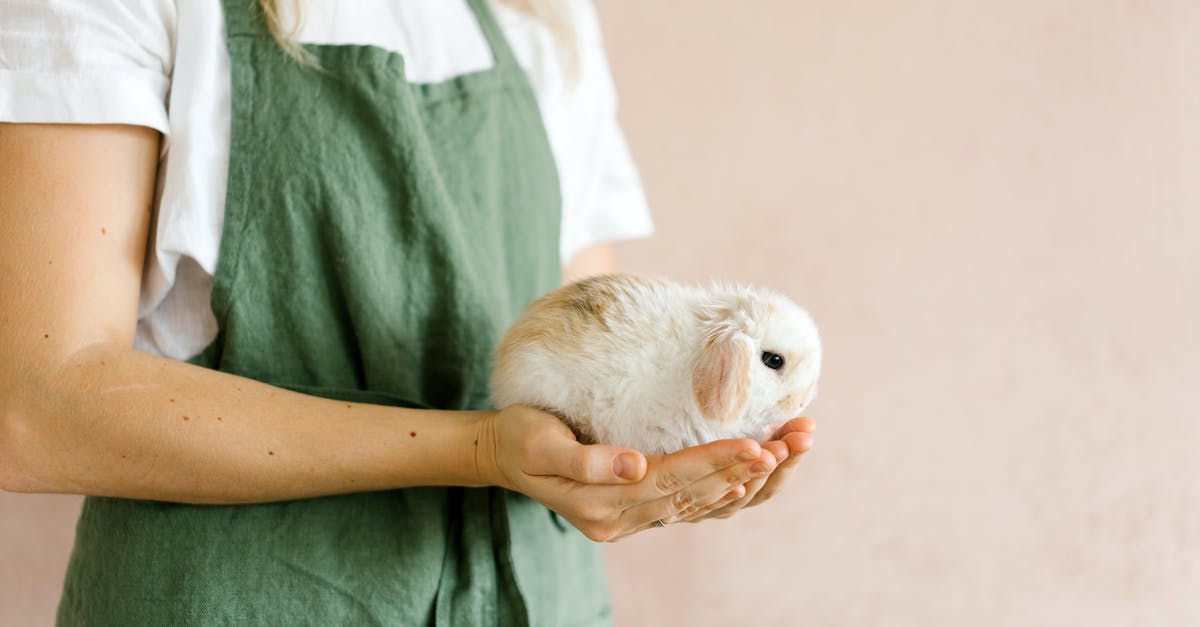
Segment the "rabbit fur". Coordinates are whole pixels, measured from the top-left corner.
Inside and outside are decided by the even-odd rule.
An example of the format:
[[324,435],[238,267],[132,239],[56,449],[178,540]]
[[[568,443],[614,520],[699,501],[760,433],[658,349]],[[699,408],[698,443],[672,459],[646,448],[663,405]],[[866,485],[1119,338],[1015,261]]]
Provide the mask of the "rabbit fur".
[[[531,304],[499,342],[491,385],[492,399],[497,407],[523,403],[558,415],[584,443],[601,443],[633,448],[648,454],[662,454],[719,439],[744,437],[766,442],[781,424],[796,416],[815,398],[822,354],[817,328],[806,311],[782,295],[766,289],[733,285],[716,285],[704,288],[626,274],[612,274],[589,278],[554,290]],[[781,368],[768,367],[769,353],[782,357]]]

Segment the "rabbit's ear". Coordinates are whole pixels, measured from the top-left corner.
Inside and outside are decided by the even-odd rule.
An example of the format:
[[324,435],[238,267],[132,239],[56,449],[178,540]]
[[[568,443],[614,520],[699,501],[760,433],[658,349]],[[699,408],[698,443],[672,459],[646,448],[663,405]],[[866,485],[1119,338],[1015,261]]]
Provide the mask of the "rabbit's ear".
[[754,349],[752,340],[732,323],[724,322],[713,326],[706,335],[705,345],[692,376],[693,392],[698,405],[705,418],[718,421],[723,426],[729,426],[737,422],[745,412],[748,406],[750,389],[750,369]]

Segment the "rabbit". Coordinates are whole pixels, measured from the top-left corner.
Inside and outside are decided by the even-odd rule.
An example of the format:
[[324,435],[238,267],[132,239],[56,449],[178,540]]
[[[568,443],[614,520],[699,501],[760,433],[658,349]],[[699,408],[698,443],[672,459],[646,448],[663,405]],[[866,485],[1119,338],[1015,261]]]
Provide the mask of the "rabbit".
[[492,402],[498,407],[524,403],[559,416],[583,443],[609,444],[635,449],[647,454],[664,454],[723,438],[751,438],[765,443],[782,423],[796,416],[815,399],[822,355],[818,331],[808,312],[774,291],[752,287],[715,285],[707,289],[628,274],[610,274],[590,278],[561,287],[534,301],[507,331],[498,344],[491,384]]

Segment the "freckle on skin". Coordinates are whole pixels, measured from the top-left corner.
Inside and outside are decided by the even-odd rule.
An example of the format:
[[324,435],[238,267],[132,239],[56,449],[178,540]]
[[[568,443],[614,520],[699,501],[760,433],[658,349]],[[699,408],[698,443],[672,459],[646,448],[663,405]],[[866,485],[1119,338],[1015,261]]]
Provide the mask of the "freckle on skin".
[[417,435],[418,434],[414,431],[412,431],[411,433],[410,431],[410,436],[415,438]]
[[350,404],[346,404],[346,406],[348,409],[352,409],[352,405]]
[[473,444],[476,446],[478,445],[478,440],[474,440]]
[[268,451],[268,454],[272,456],[274,455],[274,452],[272,451]]
[[188,421],[191,419],[186,415],[182,417],[184,421]]
[[106,235],[107,233],[107,232],[106,228],[102,227],[101,230],[102,235]]
[[223,421],[222,417],[221,416],[217,416],[216,419],[218,421]]
[[49,337],[49,335],[48,334],[44,334],[44,339],[48,339]]

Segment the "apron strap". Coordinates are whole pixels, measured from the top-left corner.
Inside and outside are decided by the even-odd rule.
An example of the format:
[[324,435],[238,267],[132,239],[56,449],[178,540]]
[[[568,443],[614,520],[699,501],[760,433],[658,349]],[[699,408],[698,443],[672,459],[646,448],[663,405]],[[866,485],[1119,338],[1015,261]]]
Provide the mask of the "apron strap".
[[517,60],[489,4],[489,0],[468,0],[469,4],[484,35],[488,42],[495,60],[496,69],[510,69],[519,67]]
[[271,38],[271,34],[264,15],[260,6],[256,0],[222,0],[227,36],[254,36]]

